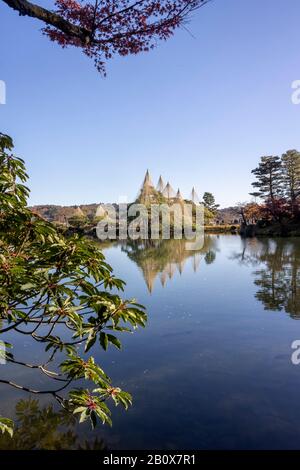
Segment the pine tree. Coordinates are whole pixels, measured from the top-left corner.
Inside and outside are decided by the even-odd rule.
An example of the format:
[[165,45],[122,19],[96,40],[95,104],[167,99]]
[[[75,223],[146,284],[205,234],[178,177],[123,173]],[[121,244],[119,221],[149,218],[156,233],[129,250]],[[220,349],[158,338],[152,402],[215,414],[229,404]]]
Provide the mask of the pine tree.
[[297,200],[300,194],[300,153],[296,150],[289,150],[282,155],[282,166],[283,174],[284,190],[284,194],[287,199],[289,203],[292,215],[295,216],[297,209]]
[[211,213],[215,215],[219,207],[219,206],[220,205],[215,203],[215,198],[212,193],[208,192],[205,192],[203,196],[203,199],[204,205]]
[[280,219],[280,215],[278,211],[278,202],[282,196],[282,184],[283,180],[282,167],[282,162],[278,156],[262,156],[258,167],[252,170],[252,172],[256,177],[256,181],[252,183],[252,186],[258,190],[249,195],[261,197],[268,206],[273,216],[278,220]]

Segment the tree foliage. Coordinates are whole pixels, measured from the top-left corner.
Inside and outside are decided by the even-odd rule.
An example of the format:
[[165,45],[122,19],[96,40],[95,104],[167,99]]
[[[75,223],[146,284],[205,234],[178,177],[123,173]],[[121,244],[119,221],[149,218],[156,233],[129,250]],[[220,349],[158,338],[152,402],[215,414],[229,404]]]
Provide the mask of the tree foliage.
[[122,56],[152,50],[159,40],[166,40],[171,37],[176,29],[183,25],[189,14],[206,3],[210,0],[105,0],[101,1],[97,0],[92,1],[84,0],[55,0],[53,11],[48,10],[39,5],[34,4],[26,0],[2,0],[10,7],[24,16],[29,16],[40,20],[46,24],[43,31],[51,40],[59,43],[62,47],[73,46],[81,48],[86,55],[94,59],[97,69],[105,74],[105,61],[109,59],[116,53]]
[[282,155],[283,180],[284,188],[284,194],[290,205],[291,211],[294,216],[297,210],[297,201],[300,195],[300,153],[296,150],[289,150]]
[[295,150],[289,150],[280,157],[276,156],[268,156],[262,157],[258,167],[251,171],[256,176],[256,180],[252,184],[256,191],[250,194],[263,200],[263,207],[261,207],[265,212],[266,216],[271,215],[271,218],[281,223],[285,219],[297,219],[299,215],[300,179],[300,153]]
[[212,193],[208,192],[205,192],[203,196],[203,201],[205,208],[206,208],[215,216],[219,207],[219,204],[216,204],[215,199],[215,198]]
[[[98,420],[111,425],[110,410],[107,401],[127,407],[131,404],[131,396],[112,384],[110,379],[89,353],[93,346],[106,350],[110,346],[120,348],[121,344],[117,335],[122,332],[130,332],[139,326],[145,326],[146,316],[144,308],[133,300],[124,300],[115,292],[123,290],[124,282],[114,276],[101,251],[92,243],[78,236],[66,237],[51,224],[27,208],[28,189],[25,185],[27,178],[23,160],[12,155],[13,143],[10,137],[0,134],[0,339],[5,342],[5,359],[12,366],[8,369],[13,374],[13,366],[22,366],[42,375],[50,386],[40,390],[33,389],[27,384],[15,383],[13,379],[0,379],[0,383],[34,394],[48,394],[54,398],[67,410],[79,416],[80,423],[89,418],[94,428]],[[13,346],[4,338],[13,331],[15,335],[26,335],[26,339],[43,347],[45,356],[40,363],[27,363],[15,353]],[[12,421],[0,417],[0,431],[12,433]],[[86,388],[70,388],[75,382],[86,380]]]
[[258,167],[251,171],[256,176],[256,180],[252,184],[252,186],[257,189],[257,192],[251,194],[262,198],[266,201],[270,200],[272,203],[282,195],[282,165],[279,156],[262,156]]
[[257,221],[266,216],[266,208],[263,206],[254,202],[249,202],[251,203],[240,203],[239,202],[238,207],[241,217],[242,220],[245,225],[251,224],[255,224]]

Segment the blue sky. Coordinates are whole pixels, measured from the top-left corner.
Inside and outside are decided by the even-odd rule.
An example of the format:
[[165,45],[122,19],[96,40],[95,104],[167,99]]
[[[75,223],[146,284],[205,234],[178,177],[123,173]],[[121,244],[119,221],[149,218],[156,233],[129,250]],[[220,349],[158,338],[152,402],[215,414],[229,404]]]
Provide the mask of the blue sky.
[[[135,197],[147,167],[156,181],[160,173],[187,196],[194,184],[200,196],[205,191],[212,191],[223,208],[248,199],[252,179],[251,172],[262,155],[279,154],[290,148],[300,148],[300,106],[293,105],[291,99],[291,82],[300,78],[300,0],[215,0],[194,14],[188,26],[192,35],[183,30],[176,33],[175,37],[148,54],[122,58],[116,57],[107,64],[107,78],[102,78],[89,60],[77,49],[64,50],[41,35],[39,21],[20,17],[0,1],[0,46],[1,50],[0,77],[7,84],[7,105],[0,105],[1,131],[10,134],[15,140],[16,152],[25,159],[30,176],[31,204],[73,204],[117,201],[120,196]],[[45,6],[51,5],[52,1],[40,2]]]

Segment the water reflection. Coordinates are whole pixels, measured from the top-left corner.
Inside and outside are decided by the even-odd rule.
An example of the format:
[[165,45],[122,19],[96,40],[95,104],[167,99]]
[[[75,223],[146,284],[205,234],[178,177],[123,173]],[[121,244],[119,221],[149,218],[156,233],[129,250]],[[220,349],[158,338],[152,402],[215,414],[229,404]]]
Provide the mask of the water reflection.
[[300,245],[298,239],[262,239],[244,240],[241,252],[235,253],[232,258],[243,264],[258,268],[253,272],[254,278],[254,283],[257,287],[255,298],[262,302],[265,310],[274,311],[283,311],[289,314],[293,319],[300,319]]
[[12,439],[7,433],[0,435],[0,450],[37,450],[41,449],[46,450],[67,450],[71,449],[82,450],[106,450],[103,440],[95,437],[93,440],[81,442],[75,430],[77,422],[76,418],[70,413],[63,410],[55,411],[53,405],[41,406],[38,400],[30,398],[29,399],[19,400],[16,405],[15,412],[15,431]]
[[191,261],[194,273],[199,269],[201,260],[204,258],[205,263],[209,264],[213,263],[216,257],[216,238],[206,236],[204,240],[204,246],[199,250],[195,251],[187,250],[188,241],[184,240],[139,240],[127,242],[121,246],[121,250],[126,253],[131,260],[137,264],[141,271],[150,294],[153,290],[156,278],[160,278],[160,284],[164,287],[169,280],[171,280],[176,272],[182,275],[188,259]]
[[[276,311],[284,311],[296,319],[300,318],[300,290],[299,285],[300,277],[300,245],[298,239],[272,239],[266,238],[254,239],[240,239],[241,250],[230,255],[230,259],[241,265],[257,268],[253,271],[254,283],[257,287],[255,298],[262,302],[265,310]],[[198,271],[201,265],[201,261],[208,265],[214,263],[216,259],[216,254],[219,249],[219,237],[206,234],[203,249],[196,251],[191,251],[186,249],[187,240],[169,240],[143,241],[139,240],[127,242],[121,245],[121,249],[140,269],[149,292],[153,291],[156,279],[159,279],[163,287],[173,278],[176,272],[182,275],[189,262],[194,272]]]
[[[183,241],[112,243],[105,246],[105,255],[121,277],[128,281],[126,294],[128,298],[135,296],[148,307],[149,321],[146,329],[136,334],[123,337],[123,352],[111,349],[105,354],[96,346],[92,352],[104,369],[111,372],[115,382],[134,395],[134,406],[126,413],[113,409],[113,428],[99,427],[94,433],[88,425],[75,425],[72,417],[46,403],[40,405],[23,394],[24,401],[14,404],[20,397],[19,392],[1,387],[0,415],[17,418],[16,432],[12,441],[8,436],[0,436],[0,449],[76,449],[80,448],[139,449],[299,449],[300,437],[300,410],[299,405],[300,369],[291,363],[291,342],[300,337],[299,324],[290,320],[300,318],[299,274],[300,270],[300,239],[243,239],[235,235],[206,235],[204,247],[197,252],[187,251]],[[23,382],[30,383],[30,377],[26,371],[26,376],[20,376]],[[154,293],[149,296],[142,279]],[[272,312],[287,312],[275,316]]]

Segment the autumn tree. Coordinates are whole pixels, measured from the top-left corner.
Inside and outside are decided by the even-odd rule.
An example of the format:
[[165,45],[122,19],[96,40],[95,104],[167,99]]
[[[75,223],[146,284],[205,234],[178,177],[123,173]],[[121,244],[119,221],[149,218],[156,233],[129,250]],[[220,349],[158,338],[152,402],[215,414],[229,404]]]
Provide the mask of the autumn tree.
[[245,225],[254,224],[263,217],[264,217],[266,211],[264,206],[258,204],[254,202],[249,202],[251,203],[238,203],[238,207],[241,218],[244,224]]
[[92,1],[84,0],[57,0],[53,2],[53,10],[46,9],[40,5],[32,3],[26,0],[1,0],[7,5],[21,15],[35,18],[44,23],[43,33],[63,47],[72,46],[78,47],[89,57],[93,59],[97,68],[100,72],[105,73],[105,62],[116,54],[123,56],[153,49],[159,40],[166,40],[172,36],[175,30],[184,24],[192,12],[206,4],[210,0],[96,0]]

